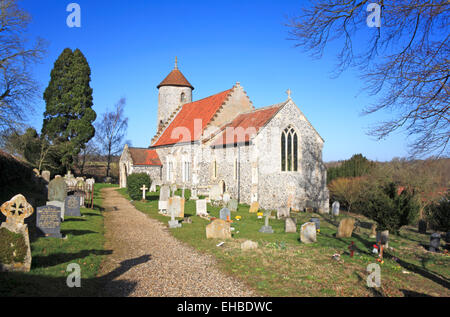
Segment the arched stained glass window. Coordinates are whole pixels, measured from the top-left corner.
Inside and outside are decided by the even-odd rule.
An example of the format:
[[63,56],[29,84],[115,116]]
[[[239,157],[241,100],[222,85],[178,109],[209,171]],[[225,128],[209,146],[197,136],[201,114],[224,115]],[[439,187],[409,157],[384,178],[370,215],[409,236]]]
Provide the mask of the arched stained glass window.
[[293,127],[289,126],[282,132],[281,139],[281,171],[291,171],[298,172],[298,137]]

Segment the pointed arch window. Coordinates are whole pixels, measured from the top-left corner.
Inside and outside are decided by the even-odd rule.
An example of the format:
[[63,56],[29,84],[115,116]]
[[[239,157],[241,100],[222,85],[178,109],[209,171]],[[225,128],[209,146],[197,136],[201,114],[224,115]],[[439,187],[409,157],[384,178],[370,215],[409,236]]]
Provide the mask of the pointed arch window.
[[298,138],[297,134],[295,130],[291,125],[282,132],[281,137],[281,171],[291,171],[298,172]]

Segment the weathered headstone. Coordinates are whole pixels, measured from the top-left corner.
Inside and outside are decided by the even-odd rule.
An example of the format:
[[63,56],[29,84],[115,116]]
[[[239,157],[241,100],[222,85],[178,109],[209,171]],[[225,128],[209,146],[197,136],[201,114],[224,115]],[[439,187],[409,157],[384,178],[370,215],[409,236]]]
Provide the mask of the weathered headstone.
[[62,220],[64,221],[65,211],[65,202],[55,201],[50,201],[45,204],[48,206],[54,206],[60,208],[60,215]]
[[212,185],[209,191],[209,199],[217,201],[222,200],[222,189],[220,185],[218,184],[214,185]]
[[167,213],[168,209],[168,202],[170,194],[170,190],[169,186],[165,185],[162,185],[160,189],[160,195],[158,204],[158,208],[161,212],[166,213]]
[[376,224],[372,224],[371,228],[371,232],[370,233],[369,238],[374,239],[372,238],[376,238],[376,232],[377,234],[376,228],[377,230],[377,226]]
[[171,185],[170,189],[171,191],[171,197],[175,196],[175,192],[177,191],[177,186],[178,185],[175,184]]
[[311,218],[309,222],[311,222],[315,223],[316,229],[316,230],[320,230],[320,219],[318,218]]
[[168,208],[168,212],[171,216],[173,210],[175,217],[183,218],[184,216],[184,211],[185,199],[179,196],[169,197]]
[[41,177],[42,175],[42,177],[45,181],[50,182],[50,179],[51,175],[50,171],[46,170],[44,172],[43,170]]
[[44,236],[46,237],[63,238],[60,232],[61,218],[61,209],[58,207],[50,205],[38,207],[36,211],[36,224],[37,228],[41,231]]
[[250,240],[244,241],[246,242],[241,243],[241,250],[245,251],[250,250],[257,249],[258,247],[258,243]]
[[220,219],[216,219],[206,226],[206,235],[207,239],[230,239],[231,237],[231,226],[229,222]]
[[433,233],[430,237],[430,244],[429,251],[434,252],[439,252],[440,246],[440,239],[441,237],[439,233]]
[[223,201],[226,206],[229,202],[231,198],[230,194],[226,192],[223,194]]
[[64,202],[67,196],[67,187],[66,183],[63,178],[57,178],[53,180],[48,184],[48,201],[59,201]]
[[313,243],[317,241],[316,232],[316,228],[315,223],[309,222],[304,224],[301,227],[300,234],[300,238],[301,242],[306,243]]
[[259,203],[257,202],[253,202],[250,207],[249,212],[250,213],[257,213],[259,209]]
[[355,219],[353,218],[345,218],[340,221],[337,234],[336,237],[338,238],[342,238],[351,237],[351,235],[352,235],[355,223]]
[[[4,264],[0,262],[0,271],[8,271],[29,272],[31,267],[31,253],[28,228],[24,221],[24,219],[32,215],[34,211],[33,207],[29,204],[24,196],[19,194],[14,197],[0,206],[0,212],[6,217],[6,221],[1,224],[0,229],[2,235],[6,235],[13,236],[17,234],[18,238],[14,239],[14,243],[9,242],[5,239],[0,239],[0,249],[4,250],[4,252],[10,252],[9,260],[3,260]],[[13,244],[17,241],[17,245]]]
[[204,199],[200,200],[197,200],[196,203],[196,215],[198,216],[202,215],[206,215],[208,214],[207,209],[207,201]]
[[286,207],[279,207],[277,211],[277,219],[284,219],[290,217],[290,208]]
[[294,219],[290,217],[289,217],[285,219],[285,232],[288,233],[295,233],[297,230],[297,225]]
[[235,199],[230,199],[230,200],[227,205],[228,209],[232,212],[236,212],[238,208],[238,201]]
[[83,191],[78,190],[74,192],[74,196],[76,196],[80,198],[80,207],[84,207],[85,199],[86,195],[87,194]]
[[419,220],[418,227],[418,229],[419,233],[424,234],[426,234],[427,228],[427,222],[423,220]]
[[169,226],[169,228],[180,228],[182,225],[175,219],[176,215],[176,211],[175,208],[171,208],[173,209],[170,209],[171,220],[168,222]]
[[80,206],[80,198],[79,196],[71,195],[72,196],[67,196],[65,202],[65,216],[74,217],[81,217]]
[[154,181],[152,181],[150,188],[150,192],[155,192],[157,191],[156,182]]
[[271,215],[271,213],[269,212],[267,212],[263,215],[265,215],[265,222],[264,226],[262,226],[259,230],[259,232],[263,233],[267,233],[272,234],[274,232],[272,228],[269,224],[269,219]]
[[382,245],[386,248],[388,248],[389,236],[389,231],[387,230],[383,230],[385,231],[378,231],[377,234],[376,240]]
[[230,219],[231,219],[231,214],[230,210],[226,208],[222,208],[219,213],[219,218],[226,221]]
[[198,195],[198,191],[197,187],[192,187],[191,190],[191,194],[190,198],[191,200],[195,200],[199,199]]
[[332,215],[336,217],[339,216],[340,210],[340,203],[337,201],[335,201],[332,205]]

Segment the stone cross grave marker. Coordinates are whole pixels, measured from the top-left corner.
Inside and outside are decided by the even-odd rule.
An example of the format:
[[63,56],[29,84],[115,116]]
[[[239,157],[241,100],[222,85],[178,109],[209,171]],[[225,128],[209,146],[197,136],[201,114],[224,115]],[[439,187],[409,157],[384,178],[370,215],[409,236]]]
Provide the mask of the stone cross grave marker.
[[62,208],[50,205],[38,207],[36,211],[36,224],[37,228],[41,231],[44,236],[46,237],[63,238],[60,232],[61,218],[61,209]]
[[71,195],[72,196],[67,196],[65,202],[65,216],[74,217],[81,217],[80,206],[80,198],[79,196]]
[[142,200],[145,200],[146,198],[146,192],[148,189],[145,184],[139,189],[142,191]]
[[271,213],[269,212],[267,212],[264,214],[265,218],[265,225],[260,228],[259,232],[263,233],[267,233],[272,234],[274,232],[272,228],[269,224],[269,219],[271,215]]
[[[14,259],[9,263],[0,263],[0,271],[10,271],[29,272],[31,267],[31,251],[30,247],[28,227],[24,222],[24,220],[32,215],[34,211],[33,207],[29,204],[23,195],[20,194],[15,196],[10,200],[4,203],[0,207],[0,212],[6,217],[6,221],[1,224],[0,228],[21,235],[25,244],[24,248],[25,254],[23,261],[16,263]],[[9,243],[6,245],[1,245],[1,249],[9,250],[13,253],[17,251],[22,251],[15,248]],[[0,244],[8,243],[5,241],[0,241]]]
[[227,208],[222,208],[219,213],[220,214],[219,218],[223,220],[227,221],[231,219],[231,213],[229,209]]
[[198,216],[203,215],[207,215],[207,201],[204,199],[200,200],[197,200],[196,203],[196,215]]
[[337,201],[335,201],[332,205],[332,215],[336,217],[339,216],[340,210],[340,203]]

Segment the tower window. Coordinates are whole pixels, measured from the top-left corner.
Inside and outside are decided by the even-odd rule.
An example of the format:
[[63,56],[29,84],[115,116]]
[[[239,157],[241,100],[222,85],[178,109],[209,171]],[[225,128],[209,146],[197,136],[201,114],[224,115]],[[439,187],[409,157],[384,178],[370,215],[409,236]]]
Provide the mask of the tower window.
[[186,98],[185,94],[183,91],[181,94],[180,100],[182,103],[185,102]]

